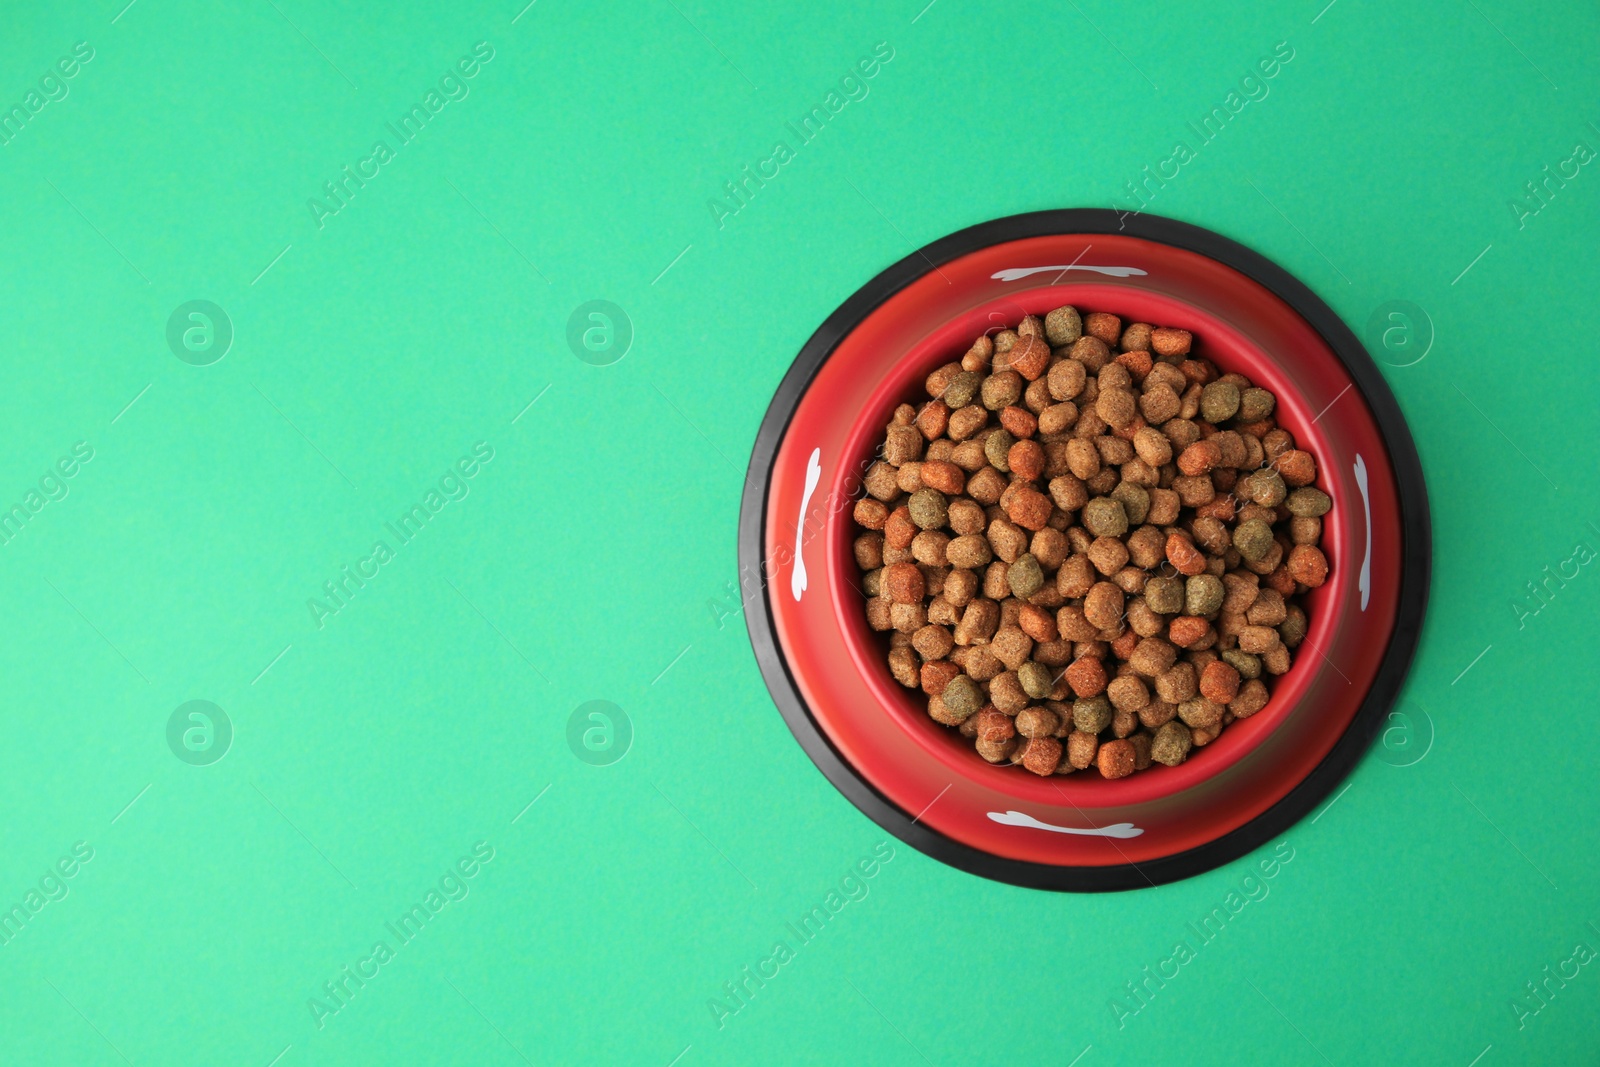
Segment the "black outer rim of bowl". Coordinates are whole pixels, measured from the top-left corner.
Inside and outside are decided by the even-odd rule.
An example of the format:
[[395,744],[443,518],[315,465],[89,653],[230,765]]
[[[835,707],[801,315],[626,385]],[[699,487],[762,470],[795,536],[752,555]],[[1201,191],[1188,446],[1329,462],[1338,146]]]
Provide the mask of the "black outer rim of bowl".
[[[1191,877],[1248,854],[1304,818],[1352,771],[1370,745],[1402,685],[1417,646],[1428,594],[1431,565],[1431,521],[1419,456],[1396,400],[1361,342],[1327,304],[1285,270],[1249,248],[1209,230],[1164,217],[1082,208],[1019,214],[982,223],[941,238],[895,263],[862,286],[825,320],[800,351],[777,390],[757,434],[743,492],[738,537],[740,575],[757,575],[761,586],[751,595],[740,582],[751,645],[772,698],[797,741],[826,778],[865,815],[906,844],[948,865],[979,876],[1024,887],[1058,891],[1097,892],[1137,889]],[[1047,865],[992,855],[937,833],[889,801],[834,748],[811,715],[790,673],[777,642],[761,566],[767,491],[775,455],[801,397],[838,343],[875,308],[933,267],[987,246],[1036,236],[1074,233],[1128,235],[1171,245],[1215,259],[1264,285],[1308,321],[1349,371],[1373,414],[1388,451],[1400,501],[1402,542],[1401,585],[1393,636],[1362,706],[1326,758],[1284,797],[1252,821],[1202,846],[1135,864],[1089,867]]]

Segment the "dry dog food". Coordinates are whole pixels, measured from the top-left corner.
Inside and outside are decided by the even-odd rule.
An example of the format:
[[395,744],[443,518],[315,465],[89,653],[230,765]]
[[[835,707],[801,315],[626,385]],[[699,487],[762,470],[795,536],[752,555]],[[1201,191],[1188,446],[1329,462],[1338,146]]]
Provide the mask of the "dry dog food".
[[889,634],[888,668],[899,683],[926,693],[929,716],[970,739],[988,762],[1017,764],[1041,776],[1089,769],[1117,779],[1156,764],[1175,765],[1269,703],[1269,679],[1287,671],[1308,627],[1299,595],[1327,581],[1330,563],[1318,544],[1331,498],[1316,487],[1317,461],[1274,422],[1274,394],[1193,354],[1191,333],[1066,306],[977,339],[960,360],[937,368],[926,378],[927,401],[896,409],[853,515],[862,531],[854,542],[871,628]]

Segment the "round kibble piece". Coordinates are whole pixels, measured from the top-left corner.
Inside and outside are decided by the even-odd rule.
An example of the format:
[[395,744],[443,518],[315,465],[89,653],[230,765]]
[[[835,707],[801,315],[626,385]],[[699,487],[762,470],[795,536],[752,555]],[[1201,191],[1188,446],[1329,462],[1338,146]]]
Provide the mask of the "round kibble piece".
[[1096,537],[1119,537],[1127,532],[1129,522],[1125,507],[1121,501],[1108,497],[1098,497],[1087,502],[1082,509],[1082,521],[1085,528]]
[[1238,386],[1231,382],[1217,381],[1203,387],[1200,402],[1200,412],[1203,418],[1214,424],[1219,424],[1233,417],[1239,409],[1241,396]]
[[1044,584],[1043,570],[1035,557],[1031,554],[1022,554],[1010,565],[1006,573],[1007,581],[1014,596],[1024,599],[1033,596]]
[[1191,748],[1192,742],[1190,729],[1178,721],[1170,721],[1156,730],[1151,748],[1151,759],[1168,766],[1176,766],[1185,760]]
[[907,506],[912,520],[921,530],[937,529],[945,525],[948,513],[947,498],[935,489],[925,488],[911,495]]
[[1233,547],[1245,561],[1256,562],[1265,558],[1275,544],[1271,528],[1266,522],[1260,519],[1247,519],[1239,524],[1234,530],[1232,536]]

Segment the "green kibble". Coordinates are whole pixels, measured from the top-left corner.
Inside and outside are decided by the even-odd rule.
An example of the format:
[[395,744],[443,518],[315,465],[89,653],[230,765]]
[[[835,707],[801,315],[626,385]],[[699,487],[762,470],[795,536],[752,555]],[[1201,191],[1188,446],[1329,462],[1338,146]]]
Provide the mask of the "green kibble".
[[963,371],[951,376],[943,395],[944,402],[953,410],[971,405],[977,395],[983,379],[977,372]]
[[1291,514],[1300,517],[1321,517],[1329,511],[1332,505],[1331,498],[1325,493],[1313,487],[1306,486],[1295,490],[1289,494],[1284,502]]
[[1010,471],[1008,456],[1009,451],[1016,439],[1005,429],[995,429],[987,437],[984,443],[984,452],[989,463],[998,470],[1005,473]]
[[1030,553],[1025,553],[1010,564],[1006,572],[1006,578],[1013,595],[1024,600],[1031,597],[1045,584],[1043,570],[1037,559]]
[[1156,732],[1152,742],[1151,753],[1152,759],[1168,766],[1176,766],[1184,761],[1192,745],[1192,740],[1189,728],[1180,722],[1173,720],[1163,725]]
[[1185,613],[1191,616],[1208,617],[1219,611],[1225,596],[1224,586],[1219,577],[1207,573],[1187,578],[1185,590]]
[[944,526],[947,520],[948,508],[945,496],[938,491],[930,488],[924,488],[912,494],[908,502],[908,507],[912,520],[920,529],[927,530],[938,529]]
[[1241,394],[1237,386],[1230,382],[1217,381],[1206,385],[1202,391],[1200,403],[1201,415],[1205,420],[1214,424],[1219,424],[1234,416],[1241,406]]
[[1109,497],[1098,497],[1087,502],[1082,509],[1082,524],[1094,537],[1120,537],[1126,533],[1129,523],[1128,516],[1122,501]]
[[1275,409],[1275,399],[1272,393],[1262,388],[1252,387],[1241,392],[1237,416],[1241,422],[1254,422],[1267,418]]
[[1308,629],[1308,619],[1303,610],[1296,606],[1291,606],[1284,621],[1277,628],[1281,640],[1288,648],[1294,648],[1304,639]]
[[1153,577],[1147,581],[1144,592],[1145,601],[1152,610],[1160,614],[1175,614],[1182,610],[1185,596],[1184,584],[1180,579],[1173,577]]
[[990,411],[999,411],[1008,406],[1017,404],[1024,394],[1024,382],[1020,374],[1011,370],[1004,370],[990,375],[982,381],[980,395],[983,406]]
[[1110,494],[1111,498],[1122,503],[1128,525],[1136,525],[1144,523],[1148,514],[1150,503],[1149,493],[1144,487],[1125,481],[1118,484]]
[[1052,346],[1070,345],[1082,337],[1082,323],[1080,313],[1071,305],[1058,308],[1050,312],[1043,321],[1047,339]]
[[959,674],[947,684],[940,695],[946,708],[958,722],[977,712],[983,704],[983,694],[977,683],[970,677],[964,674]]
[[1269,507],[1275,507],[1284,502],[1287,495],[1287,488],[1280,474],[1274,469],[1266,468],[1254,472],[1245,479],[1242,488],[1243,494],[1254,503]]
[[1049,696],[1054,686],[1054,680],[1050,668],[1036,661],[1029,660],[1018,669],[1017,674],[1020,685],[1030,698],[1042,700]]
[[1262,665],[1258,656],[1234,648],[1221,653],[1221,659],[1236,670],[1244,680],[1257,679],[1261,675]]
[[1072,716],[1075,728],[1090,735],[1097,735],[1111,724],[1114,713],[1110,700],[1101,694],[1094,697],[1075,700],[1073,705]]
[[1271,528],[1263,519],[1248,519],[1238,525],[1233,532],[1233,545],[1243,559],[1249,562],[1255,562],[1264,558],[1271,551],[1274,541]]

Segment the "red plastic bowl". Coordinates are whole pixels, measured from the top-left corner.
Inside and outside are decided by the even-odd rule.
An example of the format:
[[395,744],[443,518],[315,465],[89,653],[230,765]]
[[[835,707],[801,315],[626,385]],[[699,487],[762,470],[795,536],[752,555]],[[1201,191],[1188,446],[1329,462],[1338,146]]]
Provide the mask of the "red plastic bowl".
[[[1186,877],[1244,854],[1304,815],[1350,771],[1390,707],[1414,650],[1428,588],[1429,524],[1420,466],[1398,408],[1364,349],[1326,305],[1272,263],[1214,233],[1153,216],[1125,219],[1110,211],[1078,210],[1021,215],[984,224],[936,242],[881,274],[845,303],[808,341],[775,396],[754,448],[741,517],[741,572],[764,579],[747,621],[768,688],[797,738],[827,777],[871,818],[913,846],[959,868],[1017,884],[1075,891],[1131,888]],[[885,664],[886,639],[868,628],[853,554],[851,508],[895,405],[918,400],[928,371],[961,355],[977,334],[1064,305],[1192,331],[1197,352],[1275,393],[1275,419],[1318,459],[1318,485],[1335,501],[1323,524],[1331,579],[1304,599],[1310,627],[1288,674],[1270,680],[1271,702],[1175,768],[1159,766],[1113,782],[1092,772],[1040,778],[1017,767],[987,765],[963,737],[927,717],[925,696],[896,685]]]

